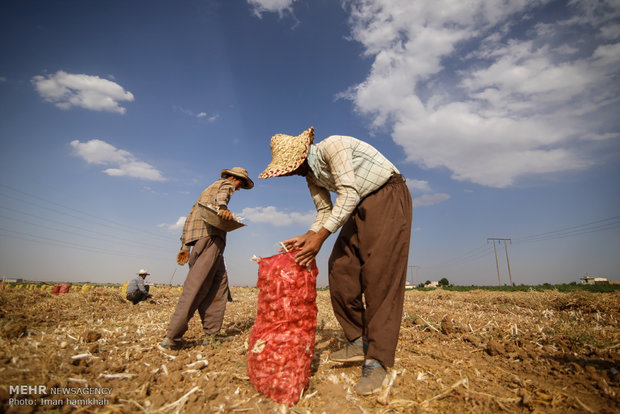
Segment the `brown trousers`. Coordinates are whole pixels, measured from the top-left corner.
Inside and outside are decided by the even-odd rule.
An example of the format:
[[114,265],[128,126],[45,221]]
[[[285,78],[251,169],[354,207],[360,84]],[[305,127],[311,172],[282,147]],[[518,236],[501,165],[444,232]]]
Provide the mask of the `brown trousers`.
[[225,241],[219,237],[208,236],[198,240],[191,250],[189,261],[189,271],[183,286],[183,290],[171,319],[167,332],[166,337],[172,340],[180,340],[188,328],[188,323],[197,309],[200,316],[205,334],[209,335],[217,333],[221,329],[229,293],[228,283],[225,264],[222,256],[225,246]]
[[335,315],[342,327],[346,338],[351,341],[363,335],[368,338],[368,350],[365,357],[377,360],[385,367],[393,367],[402,316],[412,218],[412,200],[404,179],[401,175],[394,175],[381,188],[367,196],[361,201],[343,227],[336,241],[328,263],[330,294]]

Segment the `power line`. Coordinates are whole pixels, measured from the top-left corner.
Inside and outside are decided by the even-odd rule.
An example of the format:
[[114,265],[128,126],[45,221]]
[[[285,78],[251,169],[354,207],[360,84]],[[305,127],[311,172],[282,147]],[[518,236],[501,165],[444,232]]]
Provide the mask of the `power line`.
[[[38,228],[44,228],[50,230],[71,234],[96,240],[118,242],[125,242],[129,244],[136,245],[143,247],[148,244],[143,241],[126,239],[118,236],[104,233],[52,219],[39,216],[32,214],[27,214],[28,216],[43,220],[46,222],[56,223],[66,227],[81,230],[90,234],[84,234],[73,231],[58,228],[26,220],[0,214],[0,217],[6,218],[12,222],[19,222],[29,224]],[[8,207],[0,206],[0,208],[11,210],[22,214],[26,214]],[[152,247],[157,248],[164,249],[164,246],[151,244]],[[93,236],[92,234],[96,234],[102,236],[102,237]]]
[[34,242],[47,245],[67,248],[97,253],[109,254],[110,255],[128,257],[134,257],[138,256],[143,257],[147,257],[155,259],[160,259],[161,257],[153,256],[142,254],[127,254],[127,252],[106,249],[83,245],[80,245],[64,241],[42,236],[38,236],[30,234],[7,229],[0,228],[0,232],[13,233],[10,237],[31,242]]
[[612,230],[620,227],[620,215],[611,217],[579,225],[571,226],[566,228],[535,234],[514,239],[515,243],[525,243],[558,239],[577,236],[601,231]]
[[88,217],[88,219],[76,215],[71,213],[53,208],[48,205],[42,205],[31,201],[25,200],[10,194],[0,193],[2,195],[43,209],[52,211],[81,220],[87,221],[91,221],[95,220],[100,221],[97,225],[103,226],[130,233],[135,233],[136,231],[153,237],[169,240],[169,238],[156,233],[149,232],[139,228],[104,218],[54,202],[35,195],[32,195],[1,183],[0,186],[4,187],[10,190],[32,198],[40,200],[46,203],[54,205],[66,210],[74,212],[82,215]]
[[[602,231],[606,231],[620,228],[620,216],[614,216],[582,224],[551,231],[524,236],[512,239],[510,244],[522,244],[541,241],[546,241],[578,236]],[[464,253],[464,254],[430,266],[424,266],[427,269],[447,267],[474,261],[485,257],[491,253],[488,249],[488,245],[483,245]]]
[[[8,219],[14,222],[17,221],[23,223],[32,225],[42,229],[46,229],[54,231],[58,231],[62,233],[70,234],[81,237],[85,237],[94,240],[100,240],[100,241],[117,243],[121,241],[130,245],[145,247],[144,244],[139,242],[121,238],[115,236],[105,237],[101,237],[93,236],[88,234],[84,234],[69,230],[48,226],[44,224],[34,223],[30,221],[26,220],[22,220],[17,218],[4,216],[5,215],[0,214],[0,216]],[[70,226],[75,227],[86,230],[76,226]],[[159,247],[164,251],[163,247]]]
[[[105,238],[112,238],[116,241],[122,240],[130,243],[143,245],[147,242],[153,242],[152,238],[142,238],[139,240],[126,239],[115,234],[106,233],[90,228],[84,227],[47,217],[40,216],[29,212],[27,213],[10,207],[0,206],[0,209],[8,210],[15,213],[32,218],[38,219],[46,223],[53,223],[60,224],[61,226],[83,231],[84,232],[88,233],[88,235],[81,235],[84,237],[95,238],[89,234],[97,234]],[[13,216],[8,216],[0,215],[10,221],[18,221],[40,227],[46,227],[53,230],[68,232],[67,230],[62,230],[47,226],[31,221],[17,218]],[[152,244],[150,245],[154,247],[164,247],[164,245]],[[74,232],[74,234],[80,234]]]

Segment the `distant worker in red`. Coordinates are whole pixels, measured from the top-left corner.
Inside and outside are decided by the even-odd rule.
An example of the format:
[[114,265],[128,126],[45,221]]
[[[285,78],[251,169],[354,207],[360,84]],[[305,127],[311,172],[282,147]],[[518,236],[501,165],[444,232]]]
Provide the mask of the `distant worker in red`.
[[[286,248],[301,249],[296,255],[296,262],[305,267],[315,258],[324,242],[331,234],[341,229],[328,262],[330,295],[334,312],[348,341],[344,348],[330,355],[330,359],[337,362],[363,362],[362,375],[355,387],[356,394],[369,395],[380,390],[387,373],[386,368],[393,367],[402,316],[412,217],[412,200],[404,178],[393,164],[372,146],[353,137],[333,135],[314,145],[314,127],[295,137],[283,134],[274,135],[271,140],[272,161],[258,178],[298,175],[304,176],[317,211],[316,220],[307,233],[284,241]],[[335,203],[331,202],[330,191],[338,194]]]
[[224,221],[234,221],[234,217],[228,206],[232,194],[239,189],[251,189],[255,185],[244,168],[237,167],[221,170],[221,177],[202,192],[186,219],[181,237],[181,249],[177,256],[177,263],[181,266],[189,262],[189,269],[178,304],[172,317],[165,338],[158,346],[166,350],[179,348],[183,345],[182,337],[187,330],[189,321],[197,310],[201,319],[205,336],[202,344],[207,345],[218,339],[217,335],[221,328],[229,293],[228,280],[223,255],[226,243],[226,230],[216,227],[208,214],[211,208],[217,210],[217,216]]

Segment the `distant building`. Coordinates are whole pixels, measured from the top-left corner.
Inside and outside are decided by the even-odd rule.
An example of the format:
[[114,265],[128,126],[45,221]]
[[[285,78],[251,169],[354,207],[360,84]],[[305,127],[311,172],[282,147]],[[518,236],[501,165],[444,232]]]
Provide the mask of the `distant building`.
[[2,279],[2,283],[23,283],[23,279],[9,276],[10,277],[3,277]]
[[608,284],[610,283],[607,278],[595,277],[590,277],[590,276],[586,274],[585,276],[580,279],[580,284]]
[[428,283],[423,287],[428,288],[437,288],[439,286],[439,282],[437,281],[432,281]]

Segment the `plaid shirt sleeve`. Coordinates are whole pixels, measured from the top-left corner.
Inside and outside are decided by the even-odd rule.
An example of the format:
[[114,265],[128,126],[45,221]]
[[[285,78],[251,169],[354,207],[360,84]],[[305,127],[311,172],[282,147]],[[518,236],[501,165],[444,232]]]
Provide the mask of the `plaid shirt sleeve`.
[[223,207],[227,208],[228,203],[231,197],[235,190],[234,185],[230,181],[226,180],[221,184],[215,198],[215,205],[221,208]]
[[[354,138],[345,136],[331,136],[310,149],[308,157],[313,174],[307,178],[309,188],[317,209],[317,217],[310,230],[317,232],[322,226],[332,233],[342,226],[352,213],[361,199],[379,188],[389,179],[391,175],[398,172],[395,166],[373,147],[368,144]],[[332,206],[328,191],[336,192],[337,197]]]
[[[201,238],[211,234],[226,233],[209,225],[203,221],[201,211],[202,207],[197,203],[195,203],[187,217],[184,226],[181,237],[181,250],[186,251],[190,251],[190,244]],[[199,202],[221,208],[227,208],[228,203],[235,190],[233,184],[229,181],[222,179],[217,181],[201,193],[198,200]]]
[[317,211],[317,215],[315,220],[310,229],[315,232],[318,232],[327,220],[331,213],[332,209],[332,204],[330,195],[328,190],[315,184],[309,177],[306,177],[308,187]]
[[189,236],[196,214],[196,204],[195,204],[186,218],[180,239],[181,241],[181,249],[179,250],[189,252],[191,247],[186,244],[189,240]]
[[332,140],[325,146],[324,155],[326,160],[335,184],[337,196],[330,215],[323,226],[332,233],[341,227],[354,210],[361,198],[357,190],[356,179],[353,164],[353,150],[347,141],[343,140]]

